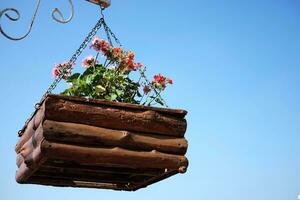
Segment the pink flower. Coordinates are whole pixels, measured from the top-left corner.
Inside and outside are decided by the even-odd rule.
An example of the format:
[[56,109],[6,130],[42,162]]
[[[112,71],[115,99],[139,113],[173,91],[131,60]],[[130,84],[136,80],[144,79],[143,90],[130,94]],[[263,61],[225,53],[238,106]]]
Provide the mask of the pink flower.
[[60,73],[59,70],[58,65],[55,65],[52,70],[52,74],[54,78],[57,78],[58,77]]
[[98,62],[95,57],[91,56],[87,56],[87,57],[83,59],[82,64],[83,67],[88,68],[93,66],[98,63]]
[[52,74],[54,78],[58,78],[60,75],[60,74],[64,74],[62,78],[65,79],[66,79],[71,75],[71,71],[72,67],[75,63],[71,64],[68,62],[64,62],[60,64],[55,64],[53,70],[52,69]]
[[89,48],[93,48],[96,52],[102,52],[103,55],[106,55],[108,51],[112,48],[110,44],[106,41],[96,36],[93,40],[92,43],[91,47]]

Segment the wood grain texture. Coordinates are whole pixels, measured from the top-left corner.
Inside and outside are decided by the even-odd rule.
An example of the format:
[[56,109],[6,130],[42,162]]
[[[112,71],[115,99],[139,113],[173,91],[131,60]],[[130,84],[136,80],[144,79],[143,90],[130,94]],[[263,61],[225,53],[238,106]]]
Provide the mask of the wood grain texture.
[[119,184],[105,183],[92,182],[82,181],[77,181],[61,179],[54,179],[50,177],[48,178],[44,178],[32,176],[27,182],[29,184],[36,184],[50,186],[63,187],[67,187],[86,188],[90,188],[109,189],[116,190],[118,191],[123,190],[127,190],[127,189],[126,185]]
[[178,169],[183,166],[187,167],[188,163],[187,158],[183,156],[161,153],[156,151],[148,152],[139,152],[127,150],[118,147],[114,148],[95,148],[64,144],[58,143],[49,142],[45,140],[42,144],[41,148],[43,153],[50,159],[73,160],[78,162],[85,163],[93,164],[93,163],[117,165],[125,167],[140,168],[138,167],[147,168],[155,168]]
[[67,143],[84,144],[90,146],[102,146],[121,147],[126,149],[150,151],[155,150],[166,153],[170,153],[174,154],[185,155],[188,145],[187,141],[183,138],[180,138],[165,136],[150,134],[144,134],[125,131],[114,130],[105,128],[91,126],[80,124],[60,122],[46,120],[43,125],[43,130],[45,138],[50,141],[54,141],[62,143]]
[[103,105],[96,104],[96,106],[91,103],[87,104],[82,102],[73,101],[49,97],[45,101],[45,119],[56,121],[77,123],[113,129],[159,134],[179,137],[183,137],[186,130],[187,124],[185,119],[175,117],[170,115],[164,114],[151,110],[144,110],[144,111],[128,109],[121,109]]
[[187,112],[186,110],[179,109],[175,109],[147,106],[134,104],[117,102],[95,99],[91,99],[79,97],[62,95],[50,94],[48,94],[47,97],[65,100],[67,101],[78,102],[85,104],[91,104],[95,106],[108,106],[113,108],[124,109],[140,111],[147,111],[149,110],[157,112],[163,114],[165,114],[173,116],[177,118],[183,118],[186,116]]
[[22,135],[19,139],[19,140],[16,145],[15,148],[16,153],[20,153],[21,149],[26,142],[32,137],[35,132],[35,131],[39,126],[42,122],[44,117],[44,112],[45,110],[43,105],[37,112],[33,118],[29,123],[27,127]]
[[156,108],[144,106],[73,97],[58,95],[48,95],[41,108],[36,113],[21,136],[15,148],[18,155],[16,161],[17,166],[16,181],[20,183],[47,185],[67,187],[81,187],[133,191],[144,187],[167,178],[178,173],[184,173],[188,166],[188,160],[184,155],[187,150],[188,144],[184,136],[187,124],[184,118],[187,112],[183,110]]
[[19,154],[24,158],[25,158],[30,154],[32,153],[34,149],[38,147],[44,138],[43,133],[43,124],[41,123],[35,132],[22,147],[20,150]]

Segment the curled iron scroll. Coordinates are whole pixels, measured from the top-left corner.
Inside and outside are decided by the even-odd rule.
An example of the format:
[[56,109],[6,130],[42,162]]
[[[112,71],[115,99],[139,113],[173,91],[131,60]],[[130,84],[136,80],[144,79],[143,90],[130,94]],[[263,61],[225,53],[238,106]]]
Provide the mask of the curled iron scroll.
[[[17,41],[26,38],[30,33],[32,29],[34,23],[40,6],[41,0],[37,0],[36,6],[30,23],[26,33],[21,36],[18,37],[12,36],[4,31],[4,30],[0,21],[0,31],[2,35],[11,40]],[[74,15],[74,7],[73,0],[68,0],[70,7],[71,13],[69,18],[67,19],[64,18],[64,16],[61,11],[57,8],[55,8],[52,12],[52,17],[56,22],[65,24],[71,21]],[[17,9],[13,8],[6,8],[2,10],[0,10],[0,20],[4,17],[5,16],[8,20],[13,21],[17,21],[19,20],[21,16],[19,11]],[[57,14],[59,17],[56,16],[56,12]]]

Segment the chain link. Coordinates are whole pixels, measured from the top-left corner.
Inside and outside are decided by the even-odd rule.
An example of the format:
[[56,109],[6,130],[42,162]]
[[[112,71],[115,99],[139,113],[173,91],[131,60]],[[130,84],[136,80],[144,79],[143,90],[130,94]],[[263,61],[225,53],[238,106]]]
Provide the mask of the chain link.
[[120,41],[112,31],[108,25],[107,25],[105,21],[104,21],[103,25],[107,35],[108,35],[108,36],[110,39],[110,35],[121,48],[122,46],[122,45]]

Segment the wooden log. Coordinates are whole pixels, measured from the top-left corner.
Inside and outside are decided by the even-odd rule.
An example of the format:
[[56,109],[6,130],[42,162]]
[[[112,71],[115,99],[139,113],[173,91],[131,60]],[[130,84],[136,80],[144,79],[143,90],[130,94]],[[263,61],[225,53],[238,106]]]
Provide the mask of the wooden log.
[[50,142],[43,140],[41,147],[41,151],[50,159],[57,159],[75,161],[85,163],[96,164],[94,163],[116,165],[124,167],[141,168],[155,168],[178,169],[183,166],[186,167],[188,166],[188,162],[187,158],[183,156],[161,153],[156,151],[148,152],[137,152],[123,149],[118,147],[114,148],[94,148],[79,146],[64,144]]
[[45,101],[45,119],[56,121],[77,123],[113,129],[150,133],[174,136],[177,137],[183,137],[187,127],[186,120],[181,118],[178,118],[151,110],[142,111],[130,109],[121,109],[110,106],[88,104],[84,102],[73,101],[55,98],[49,95]]
[[24,144],[31,138],[34,133],[36,128],[38,128],[42,121],[44,116],[44,106],[42,106],[37,112],[35,115],[35,116],[29,123],[27,127],[17,143],[15,149],[16,152],[19,153]]
[[[113,130],[109,129],[79,124],[60,122],[46,120],[43,125],[43,133],[46,140],[59,142],[66,143],[70,143],[85,144],[89,146],[97,145],[100,146],[106,146],[121,147],[126,149],[139,150],[143,150],[148,151],[157,150],[161,152],[168,153],[184,155],[186,152],[188,144],[184,138],[178,138],[167,136],[148,134],[135,133],[126,131]],[[38,130],[38,132],[42,130]]]
[[49,186],[66,187],[70,187],[89,188],[110,189],[117,190],[126,190],[126,185],[115,184],[107,183],[88,182],[84,181],[76,181],[60,179],[56,179],[35,177],[33,175],[27,182],[27,183],[32,184],[36,184]]
[[[24,157],[24,162],[27,166],[29,168],[36,168],[41,165],[41,163],[45,162],[47,160],[47,156],[42,152],[41,146],[38,146],[38,147],[34,149],[32,153],[30,153],[25,159]],[[43,144],[43,141],[42,142]]]
[[24,161],[24,159],[22,155],[20,154],[18,154],[16,160],[16,164],[18,168],[19,168]]
[[39,168],[48,158],[42,154],[40,146],[36,148],[35,148],[33,152],[26,157],[20,166],[16,173],[16,181],[19,183],[25,183],[31,175],[32,176]]
[[23,146],[20,150],[20,152],[19,154],[24,158],[28,157],[27,156],[33,152],[33,150],[39,146],[44,137],[43,136],[43,127],[42,123],[41,123],[38,128],[32,136]]
[[106,106],[120,109],[133,110],[141,112],[151,110],[159,113],[173,116],[177,118],[183,118],[186,116],[187,112],[186,110],[178,109],[174,109],[157,107],[147,106],[135,104],[116,102],[109,101],[105,100],[93,99],[79,97],[62,95],[50,94],[46,96],[49,97],[68,101],[77,102],[85,104],[91,104],[97,106]]
[[110,174],[94,174],[84,173],[85,174],[78,173],[74,172],[76,171],[71,172],[69,171],[65,171],[61,173],[54,172],[43,170],[45,169],[39,169],[33,176],[47,179],[46,178],[64,179],[66,180],[81,181],[94,182],[109,183],[126,184],[130,183],[139,184],[137,183],[142,182],[146,179],[149,179],[149,177],[141,176],[125,176]]
[[[23,162],[20,166],[16,173],[16,177],[15,177],[17,182],[20,183],[26,183],[26,182],[28,179],[29,178],[38,170],[39,166],[37,166],[34,168],[29,168],[25,162]],[[39,163],[39,165],[41,164],[43,163]]]
[[16,175],[16,180],[18,183],[22,183],[26,182],[26,180],[37,170],[33,170],[27,167],[27,166],[24,162],[19,166],[21,167],[17,170]]
[[156,176],[165,172],[165,169],[154,169],[140,168],[136,169],[128,168],[106,167],[90,165],[81,165],[77,163],[71,162],[72,163],[67,163],[63,161],[59,161],[59,163],[54,162],[56,161],[51,161],[49,160],[44,163],[41,169],[54,171],[58,172],[69,171],[75,171],[79,173],[84,174],[85,172],[89,173],[100,174],[105,174],[126,175],[130,175],[151,176]]

